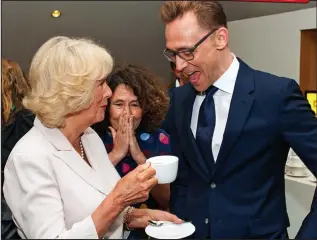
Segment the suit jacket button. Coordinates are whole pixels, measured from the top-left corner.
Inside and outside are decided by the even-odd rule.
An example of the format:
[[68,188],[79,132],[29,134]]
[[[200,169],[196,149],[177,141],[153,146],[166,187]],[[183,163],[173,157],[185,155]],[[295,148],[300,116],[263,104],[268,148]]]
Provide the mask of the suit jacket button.
[[205,220],[205,224],[208,224],[209,223],[209,219],[207,217]]
[[210,185],[212,189],[215,189],[216,188],[216,184],[214,183],[213,183]]

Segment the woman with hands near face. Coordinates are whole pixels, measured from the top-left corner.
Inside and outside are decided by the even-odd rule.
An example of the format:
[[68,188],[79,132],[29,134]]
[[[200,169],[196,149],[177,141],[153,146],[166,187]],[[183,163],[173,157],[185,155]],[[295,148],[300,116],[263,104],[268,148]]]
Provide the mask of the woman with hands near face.
[[[113,93],[106,111],[106,115],[104,121],[92,126],[103,140],[111,161],[116,168],[121,177],[124,177],[140,165],[145,163],[148,158],[160,155],[170,155],[169,135],[159,128],[168,108],[169,100],[163,89],[159,84],[160,80],[145,69],[141,67],[133,65],[116,67],[108,79],[108,83]],[[154,186],[150,193],[149,199],[133,206],[140,208],[163,209],[168,209],[169,205],[170,193],[169,183]],[[131,235],[140,238],[145,237],[144,233],[134,231]]]
[[[112,150],[109,154],[112,162],[115,166],[129,153],[134,160],[138,165],[145,163],[146,159],[145,155],[142,152],[138,144],[135,133],[135,126],[138,126],[139,124],[129,112],[124,110],[122,115],[120,115],[119,120],[117,126],[117,130],[110,126],[108,127],[112,136],[113,140],[113,144],[114,146]],[[113,124],[116,125],[116,123]]]

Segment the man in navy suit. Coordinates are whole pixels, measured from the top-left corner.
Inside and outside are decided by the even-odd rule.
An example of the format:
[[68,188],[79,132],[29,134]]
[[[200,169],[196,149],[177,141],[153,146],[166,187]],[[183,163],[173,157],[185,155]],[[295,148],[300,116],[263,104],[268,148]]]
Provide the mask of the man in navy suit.
[[[302,94],[297,83],[293,80],[252,69],[240,59],[234,56],[228,47],[228,34],[226,17],[221,5],[213,1],[180,1],[176,2],[166,1],[161,8],[161,17],[165,24],[166,47],[164,54],[168,60],[176,63],[176,69],[189,76],[190,83],[175,89],[171,98],[170,107],[164,125],[171,137],[172,152],[180,158],[177,180],[171,185],[171,211],[186,220],[192,221],[196,228],[193,238],[238,238],[242,239],[259,238],[288,238],[287,229],[289,222],[286,208],[285,193],[284,170],[290,146],[316,177],[317,173],[317,121],[309,104]],[[298,236],[315,236],[317,229],[316,215],[307,218]]]

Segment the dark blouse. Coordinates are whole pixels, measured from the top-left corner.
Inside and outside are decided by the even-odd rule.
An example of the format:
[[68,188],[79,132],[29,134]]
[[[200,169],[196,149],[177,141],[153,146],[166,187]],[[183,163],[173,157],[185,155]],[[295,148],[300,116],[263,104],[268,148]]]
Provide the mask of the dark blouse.
[[[136,132],[136,137],[141,151],[142,151],[146,158],[162,155],[170,155],[171,153],[169,140],[169,136],[166,132],[159,128],[158,130],[152,133],[148,133],[139,131]],[[122,159],[115,167],[122,178],[124,176],[137,167],[137,164],[128,152],[127,156]],[[158,205],[151,195],[150,195],[149,199],[145,202],[134,205],[134,207],[139,208],[143,208],[158,209]],[[105,145],[107,152],[110,153],[113,148],[113,139],[109,131],[101,137]],[[141,230],[131,231],[129,238],[148,238],[143,229],[139,229]]]

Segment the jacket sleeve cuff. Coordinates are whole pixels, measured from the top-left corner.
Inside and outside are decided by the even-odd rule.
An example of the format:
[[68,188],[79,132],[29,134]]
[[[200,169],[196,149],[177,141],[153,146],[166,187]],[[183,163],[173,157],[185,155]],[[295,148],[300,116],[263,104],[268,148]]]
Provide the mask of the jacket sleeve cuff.
[[58,236],[58,239],[98,239],[98,235],[95,226],[91,217],[91,215],[90,215],[82,221],[74,224],[71,229]]

